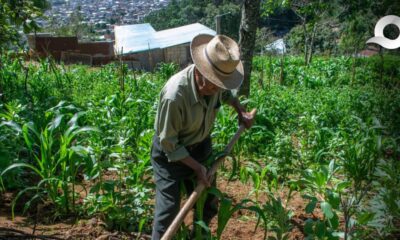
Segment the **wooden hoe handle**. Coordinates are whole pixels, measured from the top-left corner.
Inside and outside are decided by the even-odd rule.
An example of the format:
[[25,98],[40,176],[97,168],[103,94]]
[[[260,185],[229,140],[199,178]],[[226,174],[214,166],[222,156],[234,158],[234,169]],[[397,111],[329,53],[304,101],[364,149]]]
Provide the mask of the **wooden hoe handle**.
[[[187,200],[184,205],[179,212],[161,239],[162,240],[171,240],[174,235],[179,228],[184,219],[190,210],[191,210],[205,188],[205,185],[199,182],[197,186]],[[225,148],[224,152],[225,154],[217,159],[207,173],[209,179],[215,174],[219,167],[223,162],[225,158],[231,151],[234,145],[239,138],[242,133],[245,129],[245,127],[242,123],[239,128],[228,144]],[[253,109],[250,113],[254,118],[257,109]]]

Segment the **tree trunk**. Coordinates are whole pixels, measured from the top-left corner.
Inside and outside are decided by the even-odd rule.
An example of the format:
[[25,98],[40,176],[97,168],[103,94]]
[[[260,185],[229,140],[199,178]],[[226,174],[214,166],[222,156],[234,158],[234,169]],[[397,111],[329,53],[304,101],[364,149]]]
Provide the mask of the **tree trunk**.
[[272,61],[272,57],[270,53],[269,56],[269,72],[268,81],[269,81],[268,85],[268,89],[271,89],[271,83],[273,79],[273,70]]
[[355,80],[356,68],[356,58],[358,57],[357,54],[358,50],[356,45],[354,48],[352,59],[353,57],[352,72],[352,76],[350,84],[352,86]]
[[304,62],[307,67],[308,60],[307,62],[308,56],[308,35],[306,26],[306,22],[304,19],[302,24],[304,33],[303,32],[304,38]]
[[284,52],[281,57],[280,64],[281,62],[280,71],[280,85],[284,85],[285,84],[284,73],[285,75],[284,70]]
[[250,92],[250,79],[252,68],[252,61],[258,20],[259,18],[260,4],[260,0],[244,0],[241,12],[242,12],[241,22],[239,32],[239,43],[241,54],[241,59],[243,63],[244,67],[244,77],[242,85],[239,92],[239,95],[243,95],[249,98]]
[[381,60],[381,64],[380,79],[380,83],[383,84],[383,78],[384,66],[384,62],[383,49],[380,45],[379,47],[379,55]]
[[317,24],[315,22],[313,26],[312,34],[310,42],[309,51],[307,62],[307,67],[310,63],[311,65],[312,59],[314,48],[314,42],[316,31]]
[[[2,86],[2,80],[0,80],[0,100],[4,102],[6,102],[5,94]],[[0,70],[3,67],[2,58],[0,58]],[[0,50],[0,56],[2,56],[2,53],[3,55],[1,48]]]

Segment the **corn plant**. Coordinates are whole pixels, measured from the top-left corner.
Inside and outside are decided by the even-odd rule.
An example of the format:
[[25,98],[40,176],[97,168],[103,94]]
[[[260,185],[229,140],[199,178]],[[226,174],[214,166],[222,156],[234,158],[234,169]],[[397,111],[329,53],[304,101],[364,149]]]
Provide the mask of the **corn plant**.
[[[368,234],[374,238],[388,238],[392,234],[398,234],[400,230],[396,226],[396,219],[400,219],[400,194],[398,186],[400,185],[400,178],[397,171],[399,163],[398,161],[394,161],[393,157],[385,160],[381,159],[378,164],[376,171],[374,174],[377,178],[373,183],[377,190],[377,194],[366,201],[366,209],[360,213],[356,213],[357,217],[357,223],[370,226],[378,230],[375,232],[371,231],[365,232],[362,236]],[[397,151],[397,157],[399,152]]]
[[[304,186],[307,193],[303,197],[309,201],[305,209],[307,213],[313,213],[318,204],[323,214],[323,219],[308,219],[305,224],[304,228],[309,237],[316,237],[320,239],[338,239],[341,237],[348,239],[353,236],[356,220],[353,218],[361,207],[362,200],[370,189],[371,178],[376,166],[376,162],[379,145],[379,137],[372,135],[374,131],[370,130],[366,132],[360,131],[358,135],[351,137],[343,133],[346,147],[344,151],[338,155],[330,154],[332,159],[329,165],[323,165],[315,169],[307,169],[298,183]],[[358,216],[358,224],[366,224],[371,216],[367,211],[366,213]],[[344,232],[339,231],[339,214],[343,214],[344,220]],[[345,178],[342,177],[338,178],[342,173],[347,173]],[[374,141],[378,139],[378,144]]]
[[[115,229],[140,232],[149,230],[151,218],[151,205],[147,202],[154,196],[151,192],[152,185],[149,178],[151,176],[150,169],[150,153],[153,131],[145,130],[138,137],[135,142],[135,146],[130,146],[128,139],[122,137],[129,130],[122,127],[114,127],[114,132],[107,130],[104,135],[109,136],[102,148],[108,148],[102,154],[102,159],[98,164],[99,174],[93,179],[95,183],[91,188],[89,193],[84,200],[86,210],[90,216],[100,216],[104,221],[108,229]],[[113,179],[104,178],[106,173],[114,175]],[[119,138],[113,139],[116,134]],[[137,150],[134,153],[133,149]],[[129,154],[131,151],[133,155]]]
[[268,194],[268,199],[263,205],[262,209],[265,215],[268,220],[268,229],[275,233],[275,236],[268,236],[268,240],[274,240],[272,239],[281,240],[285,240],[289,239],[289,233],[291,229],[290,219],[292,218],[293,212],[287,208],[289,201],[291,197],[291,193],[289,193],[285,206],[284,206],[280,197],[275,197],[270,191]]
[[173,63],[162,63],[158,65],[157,69],[157,73],[161,79],[165,82],[174,74],[178,71],[178,65],[172,62]]
[[[348,177],[348,181],[352,182],[351,188],[342,197],[341,206],[343,210],[345,224],[344,237],[345,239],[349,239],[353,234],[356,222],[353,218],[359,210],[364,199],[372,188],[372,184],[374,180],[374,174],[376,170],[379,157],[381,155],[382,139],[380,132],[384,127],[383,127],[378,119],[372,118],[373,126],[367,126],[371,123],[365,123],[358,119],[358,123],[361,129],[358,133],[351,137],[342,131],[342,133],[346,140],[347,147],[343,155],[343,168]],[[359,215],[360,220],[359,223],[365,224],[367,221],[365,216],[371,215],[366,212],[363,216]]]
[[304,199],[308,199],[309,201],[305,208],[306,213],[312,214],[318,205],[323,214],[323,219],[307,219],[305,223],[304,230],[307,235],[310,239],[316,238],[321,239],[339,239],[342,233],[339,230],[339,216],[338,216],[341,198],[340,199],[340,194],[345,188],[349,186],[349,182],[345,181],[338,181],[333,174],[339,170],[339,166],[335,162],[335,160],[331,160],[330,165],[323,165],[316,169],[309,169],[305,170],[302,179],[296,183],[306,188],[306,194],[302,195]]
[[[17,101],[13,101],[5,104],[4,105],[0,104],[0,168],[0,172],[1,172],[10,165],[15,162],[18,157],[27,154],[23,146],[23,138],[15,136],[15,129],[17,132],[20,128],[19,126],[26,121],[22,115],[26,107]],[[8,173],[4,179],[4,183],[2,183],[3,189],[6,185],[8,189],[12,189],[17,187],[23,184],[21,178],[23,171],[20,170]]]
[[[142,232],[144,230],[149,231],[150,214],[151,207],[148,203],[152,195],[150,191],[149,184],[136,182],[131,179],[127,172],[125,175],[123,168],[128,167],[123,164],[118,165],[114,164],[112,168],[109,168],[109,172],[120,174],[118,178],[111,180],[101,180],[90,189],[90,192],[84,200],[86,210],[89,216],[100,216],[105,223],[107,228],[128,231]],[[127,164],[130,169],[133,164]]]
[[[152,127],[155,114],[148,114],[155,111],[154,104],[155,100],[155,83],[140,75],[135,81],[134,89],[126,89],[126,95],[119,92],[107,96],[98,102],[91,100],[87,106],[87,120],[100,128],[102,134],[93,134],[89,141],[94,151],[99,157],[98,166],[99,174],[94,180],[94,184],[85,200],[85,208],[90,216],[101,216],[108,228],[132,231],[149,231],[151,216],[150,212],[151,206],[148,202],[153,195],[150,190],[153,185],[149,182],[150,170],[150,152],[153,132]],[[111,174],[115,177],[111,180],[105,176]],[[129,75],[126,77],[129,83]],[[130,86],[128,83],[125,87]]]
[[257,229],[261,221],[262,221],[265,231],[264,239],[267,233],[267,229],[266,225],[267,223],[267,219],[262,210],[257,204],[249,199],[242,199],[239,204],[234,205],[231,199],[227,197],[220,191],[216,188],[211,188],[206,192],[205,192],[196,206],[196,208],[201,220],[202,210],[202,206],[204,203],[207,193],[214,194],[219,200],[219,206],[217,218],[218,218],[217,225],[217,232],[216,236],[212,236],[209,229],[204,222],[200,220],[196,224],[196,239],[202,239],[205,237],[200,233],[202,228],[208,235],[208,239],[221,239],[223,231],[235,212],[242,209],[247,210],[253,212],[257,215],[258,220],[255,228]]
[[[12,209],[14,215],[14,208],[17,200],[24,194],[28,192],[33,192],[34,194],[25,206],[26,210],[36,200],[46,201],[48,199],[53,203],[56,208],[58,214],[62,215],[67,214],[76,213],[76,206],[77,197],[75,189],[77,183],[77,176],[80,171],[90,172],[94,162],[90,155],[91,150],[89,146],[79,145],[82,141],[78,138],[84,134],[96,131],[96,129],[91,127],[79,127],[78,120],[83,113],[77,112],[67,121],[67,115],[62,114],[58,114],[40,131],[33,122],[25,123],[22,127],[16,126],[17,133],[22,134],[27,148],[29,152],[29,157],[27,161],[23,162],[15,163],[7,167],[1,174],[3,176],[8,172],[14,169],[23,168],[29,169],[39,177],[39,182],[35,185],[26,188],[20,191],[13,201]],[[48,112],[49,116],[63,108],[63,102],[58,107]]]

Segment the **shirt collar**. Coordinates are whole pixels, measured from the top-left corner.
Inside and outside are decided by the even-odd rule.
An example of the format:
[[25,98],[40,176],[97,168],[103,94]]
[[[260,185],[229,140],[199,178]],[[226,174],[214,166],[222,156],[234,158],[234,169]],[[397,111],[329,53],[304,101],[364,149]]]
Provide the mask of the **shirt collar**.
[[200,97],[196,88],[196,85],[194,77],[194,69],[195,65],[193,64],[190,68],[188,72],[188,76],[190,89],[191,90],[190,93],[191,105],[193,105],[199,102],[200,102]]

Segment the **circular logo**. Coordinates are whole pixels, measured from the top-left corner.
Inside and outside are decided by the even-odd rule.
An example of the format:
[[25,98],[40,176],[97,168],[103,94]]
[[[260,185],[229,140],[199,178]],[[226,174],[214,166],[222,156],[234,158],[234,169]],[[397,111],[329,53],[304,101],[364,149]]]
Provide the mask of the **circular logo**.
[[387,15],[389,16],[382,17],[377,23],[374,30],[375,37],[368,39],[366,43],[375,43],[387,49],[395,49],[400,47],[400,35],[395,39],[390,39],[385,37],[383,33],[384,29],[387,25],[393,24],[397,26],[400,30],[400,17],[399,17],[395,15]]

